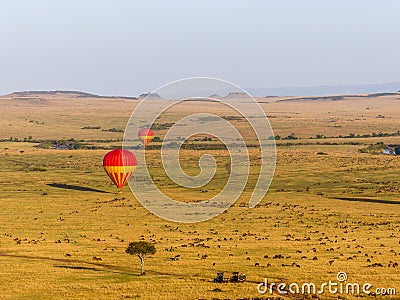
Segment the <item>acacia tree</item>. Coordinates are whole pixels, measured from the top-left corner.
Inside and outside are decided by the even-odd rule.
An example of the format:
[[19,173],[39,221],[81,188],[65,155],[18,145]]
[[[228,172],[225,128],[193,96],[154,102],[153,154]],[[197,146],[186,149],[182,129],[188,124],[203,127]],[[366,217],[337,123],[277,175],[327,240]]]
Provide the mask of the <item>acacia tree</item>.
[[142,241],[138,241],[140,242],[131,242],[125,252],[132,255],[137,255],[140,261],[141,267],[141,275],[145,275],[144,266],[144,258],[149,254],[154,254],[156,253],[156,249],[154,245],[148,242]]

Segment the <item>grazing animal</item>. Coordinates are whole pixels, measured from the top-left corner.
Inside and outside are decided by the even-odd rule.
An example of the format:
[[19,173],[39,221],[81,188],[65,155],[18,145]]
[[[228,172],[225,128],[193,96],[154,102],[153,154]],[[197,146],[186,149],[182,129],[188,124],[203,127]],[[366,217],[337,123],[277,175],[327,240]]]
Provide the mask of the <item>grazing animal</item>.
[[292,263],[292,267],[302,268],[301,267],[300,265],[296,263]]

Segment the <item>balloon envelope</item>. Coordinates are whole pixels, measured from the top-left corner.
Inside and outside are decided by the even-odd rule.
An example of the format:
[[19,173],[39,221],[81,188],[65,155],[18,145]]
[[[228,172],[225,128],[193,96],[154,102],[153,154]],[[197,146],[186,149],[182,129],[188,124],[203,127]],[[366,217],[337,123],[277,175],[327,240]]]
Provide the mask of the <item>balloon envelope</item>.
[[146,146],[152,141],[154,137],[154,133],[151,129],[147,128],[144,128],[139,131],[138,136],[144,145]]
[[116,149],[106,154],[103,160],[103,166],[107,174],[120,191],[124,185],[125,185],[136,169],[137,161],[135,155],[131,152],[126,150],[120,149]]

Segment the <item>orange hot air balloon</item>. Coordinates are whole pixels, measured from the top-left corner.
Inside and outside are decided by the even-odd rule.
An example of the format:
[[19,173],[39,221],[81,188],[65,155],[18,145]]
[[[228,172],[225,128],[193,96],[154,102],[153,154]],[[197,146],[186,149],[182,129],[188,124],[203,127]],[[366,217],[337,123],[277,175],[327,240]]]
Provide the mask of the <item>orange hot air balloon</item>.
[[139,131],[138,136],[142,142],[145,146],[148,146],[151,141],[152,141],[154,137],[154,133],[151,129],[147,128],[144,128]]
[[137,161],[135,155],[131,152],[127,150],[120,149],[116,149],[106,154],[103,160],[103,166],[107,174],[118,188],[119,192],[127,182],[133,174],[136,169]]

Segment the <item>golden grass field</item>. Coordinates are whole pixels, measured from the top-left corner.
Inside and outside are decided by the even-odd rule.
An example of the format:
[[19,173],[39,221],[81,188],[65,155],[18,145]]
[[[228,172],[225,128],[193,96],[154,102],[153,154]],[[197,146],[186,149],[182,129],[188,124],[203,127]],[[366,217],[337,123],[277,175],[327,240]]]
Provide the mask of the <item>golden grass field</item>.
[[[400,94],[380,97],[349,97],[339,101],[325,100],[296,100],[279,102],[282,98],[259,99],[266,113],[276,135],[284,137],[293,134],[301,139],[277,141],[277,165],[270,191],[254,210],[247,207],[252,184],[257,178],[257,168],[253,167],[249,184],[239,200],[222,215],[209,221],[193,224],[183,224],[166,221],[148,212],[133,196],[127,186],[119,195],[102,168],[102,159],[108,150],[59,150],[38,148],[31,140],[65,140],[73,138],[101,148],[122,145],[123,132],[101,131],[113,128],[123,131],[137,101],[121,99],[76,98],[72,93],[24,97],[4,96],[0,98],[1,119],[0,144],[0,298],[13,299],[253,299],[262,298],[303,299],[302,295],[259,295],[256,284],[267,277],[269,282],[313,282],[317,285],[330,280],[335,281],[337,272],[346,272],[350,282],[371,283],[373,287],[396,288],[397,296],[376,296],[375,299],[400,299],[400,157],[361,153],[359,149],[378,142],[400,144],[400,136],[365,138],[338,138],[339,135],[398,132],[400,125]],[[216,194],[226,180],[227,171],[224,167],[229,161],[225,150],[211,150],[207,152],[217,158],[219,168],[215,179],[205,187],[210,193],[201,193],[200,189],[189,191],[171,184],[160,166],[158,149],[147,150],[154,167],[152,174],[163,191],[179,200],[192,199],[202,200]],[[218,112],[222,116],[235,115],[230,110],[215,103],[188,102],[167,113],[160,122],[171,122],[192,111]],[[155,243],[158,252],[146,259],[146,275],[140,276],[139,259],[124,253],[130,241],[144,240]],[[211,281],[219,271],[241,271],[247,274],[247,282],[218,284]],[[189,174],[197,174],[199,151],[181,150],[182,165]],[[367,297],[323,293],[319,299],[355,299]],[[259,154],[256,149],[252,149],[249,156],[255,161]],[[308,139],[318,134],[332,137],[325,139]],[[245,131],[246,126],[240,120],[233,124]],[[101,129],[81,129],[86,126],[101,126]],[[162,137],[167,130],[158,130],[155,135]]]

